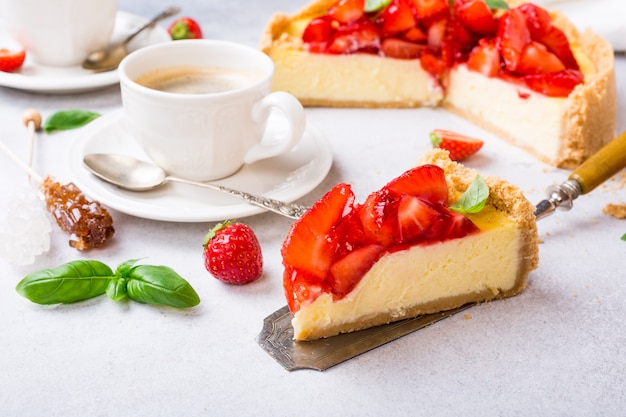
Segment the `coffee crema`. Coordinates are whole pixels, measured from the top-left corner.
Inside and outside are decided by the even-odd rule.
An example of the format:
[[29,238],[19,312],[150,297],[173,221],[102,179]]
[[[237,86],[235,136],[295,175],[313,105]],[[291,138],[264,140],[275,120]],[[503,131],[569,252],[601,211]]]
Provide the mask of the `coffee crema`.
[[135,82],[145,87],[160,91],[181,94],[208,94],[225,92],[246,87],[260,80],[262,76],[261,71],[218,67],[190,66],[174,66],[154,69],[139,76]]

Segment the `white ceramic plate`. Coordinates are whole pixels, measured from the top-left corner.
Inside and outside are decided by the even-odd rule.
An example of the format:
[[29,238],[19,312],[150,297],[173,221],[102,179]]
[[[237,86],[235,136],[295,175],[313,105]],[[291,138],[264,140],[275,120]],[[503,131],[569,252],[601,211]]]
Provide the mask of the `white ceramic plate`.
[[[79,66],[65,67],[56,67],[39,65],[27,56],[23,66],[19,71],[12,73],[0,72],[0,86],[9,87],[33,92],[48,93],[73,93],[93,90],[109,86],[119,82],[118,71],[96,73],[86,70]],[[133,31],[143,25],[147,20],[141,17],[121,11],[117,13],[112,42],[118,42],[122,40]],[[129,50],[134,50],[144,46],[171,40],[167,31],[157,25],[152,30],[148,29],[136,37],[129,45]],[[21,48],[13,38],[0,25],[0,46],[11,48]]]
[[[264,212],[264,209],[249,204],[237,198],[214,191],[178,183],[168,183],[159,188],[150,191],[138,192],[124,190],[100,180],[86,170],[82,162],[85,155],[92,153],[118,153],[130,155],[146,160],[148,159],[123,125],[123,111],[117,111],[111,114],[103,116],[81,129],[70,148],[68,164],[75,184],[88,196],[111,208],[134,216],[162,221],[193,222],[218,221],[234,218],[240,218]],[[233,176],[214,182],[231,188],[262,195],[284,201],[291,202],[305,195],[316,187],[326,176],[332,164],[332,151],[328,142],[320,132],[309,124],[299,145],[286,154],[245,166]],[[269,133],[280,131],[281,125],[270,118]]]

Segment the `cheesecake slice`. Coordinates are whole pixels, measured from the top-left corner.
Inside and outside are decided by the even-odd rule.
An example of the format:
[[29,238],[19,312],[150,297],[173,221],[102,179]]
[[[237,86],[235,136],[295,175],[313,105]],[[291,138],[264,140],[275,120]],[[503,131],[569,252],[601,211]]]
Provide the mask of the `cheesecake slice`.
[[449,159],[447,151],[437,149],[428,154],[419,166],[406,172],[366,198],[363,203],[357,203],[349,185],[340,183],[332,189],[292,226],[282,248],[285,293],[291,313],[295,340],[311,340],[359,330],[399,320],[456,308],[468,303],[488,301],[516,295],[526,287],[528,274],[538,265],[538,240],[533,207],[516,187],[498,178],[478,175],[475,171]]
[[[508,9],[489,9],[484,0],[455,0],[449,7],[447,0],[392,0],[379,10],[354,12],[366,6],[363,0],[317,0],[291,16],[277,12],[266,27],[261,47],[275,62],[274,89],[290,92],[306,106],[357,107],[443,107],[527,150],[546,163],[563,168],[574,168],[612,139],[615,135],[617,106],[613,51],[608,41],[589,30],[581,33],[558,11],[549,12],[533,4],[510,0]],[[434,11],[423,11],[424,4],[440,6]],[[478,8],[489,13],[478,18]]]

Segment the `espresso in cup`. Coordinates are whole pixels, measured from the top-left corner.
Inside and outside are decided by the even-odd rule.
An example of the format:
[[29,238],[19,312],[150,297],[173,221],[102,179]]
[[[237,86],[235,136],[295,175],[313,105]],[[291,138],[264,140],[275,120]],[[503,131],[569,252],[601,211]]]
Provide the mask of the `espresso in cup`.
[[[298,145],[305,131],[306,119],[302,104],[293,96],[284,92],[271,92],[271,86],[274,69],[273,61],[260,50],[231,42],[203,39],[196,39],[162,43],[145,47],[133,52],[123,59],[119,67],[120,83],[125,116],[123,124],[150,159],[165,170],[168,174],[191,180],[206,181],[227,177],[237,172],[243,165],[285,154]],[[274,123],[279,129],[267,129],[269,123]]]
[[173,66],[151,70],[139,76],[135,82],[145,87],[164,92],[183,94],[205,94],[220,93],[247,87],[261,80],[263,76],[262,72],[249,69],[240,69],[221,67],[183,66]]

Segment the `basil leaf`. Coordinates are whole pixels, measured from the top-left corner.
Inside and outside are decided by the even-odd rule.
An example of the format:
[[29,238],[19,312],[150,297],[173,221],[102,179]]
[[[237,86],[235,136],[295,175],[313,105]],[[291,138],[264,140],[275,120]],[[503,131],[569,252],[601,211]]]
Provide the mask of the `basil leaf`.
[[466,191],[456,203],[450,207],[450,209],[460,214],[473,213],[478,213],[484,208],[489,194],[489,189],[488,187],[480,175],[477,175]]
[[366,0],[365,3],[364,11],[367,13],[379,11],[383,9],[389,5],[391,1],[392,0]]
[[508,4],[503,0],[486,0],[486,2],[489,8],[494,9],[499,9],[508,10],[509,8]]
[[621,240],[626,241],[626,234],[624,234],[621,238]]
[[148,304],[165,305],[178,308],[185,308],[192,307],[199,304],[200,300],[198,295],[188,282],[172,269],[165,266],[139,265],[131,269],[127,276],[126,289],[128,297],[135,301]]
[[106,265],[101,262],[93,260],[80,260],[67,263],[52,269],[45,269],[37,271],[28,275],[19,282],[16,287],[17,292],[34,303],[43,304],[67,304],[92,298],[104,294],[109,283],[113,276],[112,270]]
[[45,122],[43,128],[46,133],[55,132],[53,131],[74,129],[83,126],[92,121],[100,116],[100,114],[88,111],[80,110],[65,110],[67,111],[62,111],[52,114]]
[[126,279],[122,277],[116,277],[118,278],[111,279],[108,284],[106,288],[106,293],[110,299],[115,301],[119,301],[127,297],[127,291],[126,287],[127,283]]

